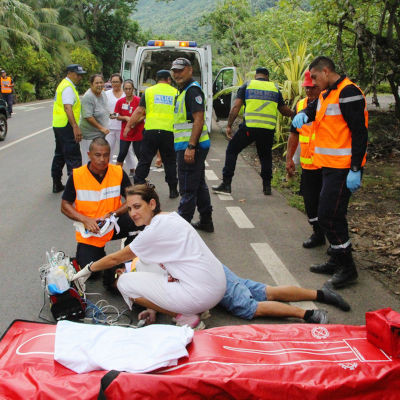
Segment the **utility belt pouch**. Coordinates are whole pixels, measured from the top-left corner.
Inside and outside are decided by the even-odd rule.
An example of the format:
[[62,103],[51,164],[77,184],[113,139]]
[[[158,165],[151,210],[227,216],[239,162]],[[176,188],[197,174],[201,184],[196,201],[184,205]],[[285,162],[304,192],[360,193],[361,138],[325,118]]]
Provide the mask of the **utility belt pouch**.
[[400,358],[400,314],[389,307],[386,308],[366,313],[366,320],[367,340],[382,350],[388,355],[394,358]]

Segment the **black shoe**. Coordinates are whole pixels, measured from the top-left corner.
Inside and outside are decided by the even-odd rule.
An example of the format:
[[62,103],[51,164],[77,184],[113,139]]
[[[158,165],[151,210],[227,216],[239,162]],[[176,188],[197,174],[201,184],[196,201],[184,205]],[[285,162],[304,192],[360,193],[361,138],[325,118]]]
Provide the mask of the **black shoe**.
[[211,233],[214,232],[214,226],[212,220],[206,222],[202,222],[201,220],[199,221],[191,224],[197,230],[199,230]]
[[217,186],[212,186],[212,189],[214,193],[225,194],[231,194],[231,183],[221,182],[221,184]]
[[269,182],[263,182],[263,191],[264,195],[270,195],[272,194],[271,189],[271,183]]
[[344,311],[349,311],[350,309],[350,305],[337,293],[328,287],[324,285],[321,290],[324,296],[323,303],[334,305]]
[[322,324],[326,324],[329,322],[327,314],[327,311],[319,309],[315,310],[313,310],[313,314],[305,321],[308,323]]
[[60,182],[62,181],[53,181],[53,187],[52,192],[54,193],[58,193],[64,190],[65,186]]
[[317,265],[313,265],[310,267],[310,271],[314,273],[325,274],[331,275],[335,273],[338,269],[339,267],[332,257],[330,257],[330,259],[326,262],[322,264]]
[[177,198],[179,195],[176,185],[172,185],[168,188],[170,188],[169,197],[171,199]]
[[312,248],[326,244],[325,243],[325,238],[323,234],[322,235],[315,232],[307,239],[307,240],[303,242],[303,247],[306,248]]
[[332,287],[336,289],[341,288],[348,286],[356,281],[358,277],[358,275],[357,271],[355,267],[343,266],[345,267],[342,267],[326,282],[324,286],[330,288]]

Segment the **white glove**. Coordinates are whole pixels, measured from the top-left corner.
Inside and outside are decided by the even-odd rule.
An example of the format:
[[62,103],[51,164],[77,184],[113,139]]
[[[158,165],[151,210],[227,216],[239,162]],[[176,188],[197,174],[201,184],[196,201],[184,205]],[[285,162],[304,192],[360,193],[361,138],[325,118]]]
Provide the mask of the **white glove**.
[[84,267],[84,268],[75,274],[73,276],[71,280],[74,281],[74,282],[80,292],[85,293],[86,287],[85,283],[86,281],[90,276],[92,272],[89,269],[93,262],[92,262],[88,264]]

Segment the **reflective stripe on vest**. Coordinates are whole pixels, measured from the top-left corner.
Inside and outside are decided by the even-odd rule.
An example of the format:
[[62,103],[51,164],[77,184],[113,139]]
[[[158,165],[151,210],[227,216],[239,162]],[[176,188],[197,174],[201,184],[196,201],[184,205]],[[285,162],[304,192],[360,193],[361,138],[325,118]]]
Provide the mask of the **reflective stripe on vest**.
[[254,128],[275,129],[277,120],[277,112],[279,96],[279,91],[273,82],[256,80],[251,80],[249,84],[246,88],[245,97],[245,114],[244,112],[245,123],[247,127]]
[[12,87],[8,86],[12,84],[11,76],[6,78],[1,78],[1,93],[7,94],[12,93]]
[[163,130],[173,132],[174,110],[174,99],[178,92],[176,89],[167,83],[159,83],[146,89],[145,94],[146,109],[145,130]]
[[74,85],[67,79],[63,79],[57,87],[54,101],[53,110],[53,127],[65,127],[68,122],[68,118],[66,113],[64,109],[64,105],[62,101],[62,94],[63,90],[67,87],[71,87],[75,95],[76,100],[72,107],[73,114],[76,122],[78,125],[80,121],[81,108],[81,104],[78,93]]
[[[313,128],[312,123],[307,123],[302,126],[302,128],[298,129],[299,134],[300,152],[300,162],[303,169],[312,170],[319,169],[313,163],[313,156],[315,141],[315,133],[313,133]],[[307,97],[297,102],[296,109],[297,113],[306,108],[308,103],[308,99]]]
[[[122,205],[120,192],[123,175],[122,168],[119,166],[110,164],[102,182],[98,182],[89,170],[87,165],[77,168],[73,170],[73,181],[76,192],[75,207],[78,212],[91,218],[99,218],[110,212],[117,210]],[[113,237],[113,230],[101,237],[95,237],[83,238],[79,232],[76,232],[76,242],[84,243],[98,247],[104,247],[107,242]]]
[[[359,101],[366,98],[363,94],[342,99],[339,98],[341,92],[347,85],[355,85],[347,78],[345,78],[338,84],[337,89],[331,90],[325,99],[322,97],[324,92],[320,94],[318,101],[316,115],[314,123],[314,130],[316,135],[313,162],[316,166],[343,169],[350,168],[351,164],[352,148],[352,134],[347,124],[342,115],[340,108],[340,103],[348,103],[354,101]],[[368,126],[368,114],[365,102],[364,116],[366,129]],[[367,160],[365,154],[361,165],[363,166]]]
[[[193,82],[185,88],[177,97],[175,101],[173,130],[174,134],[174,142],[175,150],[185,150],[190,139],[192,132],[193,123],[187,119],[187,115],[185,101],[185,96],[188,89],[193,86],[201,87],[198,82]],[[199,146],[209,148],[209,137],[207,127],[204,121],[203,129],[199,139]]]

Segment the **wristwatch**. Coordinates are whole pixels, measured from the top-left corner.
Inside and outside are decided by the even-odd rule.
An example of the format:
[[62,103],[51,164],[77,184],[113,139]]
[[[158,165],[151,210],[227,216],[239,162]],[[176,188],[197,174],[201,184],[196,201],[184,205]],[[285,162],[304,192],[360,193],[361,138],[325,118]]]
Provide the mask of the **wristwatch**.
[[358,166],[352,165],[350,169],[354,172],[357,172],[361,169],[357,167]]
[[189,143],[187,147],[189,150],[192,150],[196,148],[196,146],[192,144]]
[[93,263],[93,261],[91,262],[87,265],[89,271],[92,272],[93,272],[91,269],[91,267]]

